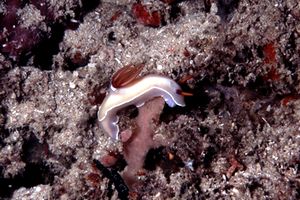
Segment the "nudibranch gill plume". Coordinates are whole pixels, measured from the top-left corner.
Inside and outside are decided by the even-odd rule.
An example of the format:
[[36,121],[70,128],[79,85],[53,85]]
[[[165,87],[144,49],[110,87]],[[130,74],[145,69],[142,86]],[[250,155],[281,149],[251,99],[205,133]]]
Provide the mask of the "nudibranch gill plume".
[[100,122],[102,127],[108,134],[112,139],[117,140],[119,139],[119,128],[117,124],[119,118],[116,113],[121,109],[126,107],[130,105],[134,105],[138,107],[142,106],[146,101],[150,100],[155,97],[161,97],[164,99],[168,106],[173,107],[177,105],[182,107],[185,106],[184,97],[181,92],[181,88],[176,82],[169,78],[161,75],[147,75],[143,77],[138,77],[138,76],[142,69],[142,65],[136,66],[129,65],[121,69],[113,75],[111,85],[109,90],[98,111],[98,119]]

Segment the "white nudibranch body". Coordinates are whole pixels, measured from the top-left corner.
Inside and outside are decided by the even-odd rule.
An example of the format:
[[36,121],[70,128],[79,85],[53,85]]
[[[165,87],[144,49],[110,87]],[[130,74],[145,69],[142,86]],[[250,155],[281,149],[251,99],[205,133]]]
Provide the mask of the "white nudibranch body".
[[115,140],[119,140],[119,132],[117,111],[121,109],[130,105],[134,105],[138,107],[142,106],[145,102],[155,97],[162,97],[168,105],[168,106],[173,107],[176,105],[181,106],[185,106],[184,97],[177,93],[182,90],[177,83],[171,79],[164,76],[156,75],[149,75],[142,78],[131,85],[119,88],[115,88],[111,86],[110,90],[106,96],[99,109],[98,114],[98,118],[104,130]]

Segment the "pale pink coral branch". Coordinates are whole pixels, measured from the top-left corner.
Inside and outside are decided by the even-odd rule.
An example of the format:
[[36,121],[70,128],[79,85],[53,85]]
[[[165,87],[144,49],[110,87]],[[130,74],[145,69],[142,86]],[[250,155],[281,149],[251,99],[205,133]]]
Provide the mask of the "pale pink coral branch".
[[124,179],[130,188],[132,188],[132,185],[137,182],[136,173],[141,169],[142,169],[145,158],[148,151],[156,145],[153,139],[153,130],[155,130],[155,124],[154,122],[159,120],[159,117],[163,109],[165,103],[163,98],[159,97],[146,102],[143,106],[139,108],[139,114],[136,119],[137,128],[132,131],[132,135],[124,144],[124,157],[127,163],[127,166],[123,174]]

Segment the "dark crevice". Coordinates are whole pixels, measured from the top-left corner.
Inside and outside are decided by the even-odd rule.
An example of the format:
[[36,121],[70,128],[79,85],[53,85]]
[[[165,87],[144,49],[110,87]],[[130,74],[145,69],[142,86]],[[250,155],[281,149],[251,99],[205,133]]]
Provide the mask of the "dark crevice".
[[[161,147],[150,149],[147,154],[144,163],[144,169],[148,170],[153,171],[158,167],[162,169],[164,174],[168,181],[170,180],[170,176],[171,174],[179,171],[179,169],[184,167],[185,165],[181,159],[173,152],[165,147],[161,146]],[[168,156],[172,155],[173,157],[171,158]]]
[[262,58],[260,59],[264,58],[264,54],[263,47],[262,46],[258,46],[253,48],[256,49],[256,55],[260,58]]
[[148,170],[150,170],[152,171],[156,169],[158,163],[162,160],[163,156],[163,153],[164,147],[160,147],[155,149],[150,149],[147,154],[144,162],[144,168]]
[[28,139],[24,142],[23,147],[22,155],[21,156],[22,160],[26,163],[40,163],[47,159],[49,155],[49,147],[47,143],[46,142],[40,143],[40,142],[36,137],[34,134],[31,134]]
[[210,13],[211,7],[211,0],[204,0],[204,8],[206,13]]
[[78,51],[71,57],[65,57],[65,64],[63,65],[63,69],[71,71],[74,71],[81,67],[86,66],[89,62],[90,56],[84,56]]
[[[6,121],[7,119],[6,114],[7,116],[7,111],[4,106],[1,106],[0,104],[0,148],[4,146],[5,144],[4,139],[9,136],[9,132],[5,127]],[[0,97],[1,99],[1,95]]]
[[5,144],[4,139],[9,136],[9,131],[3,127],[0,126],[0,148],[4,146]]
[[256,92],[258,96],[267,97],[271,95],[272,93],[272,89],[268,86],[270,85],[265,82],[267,81],[264,81],[263,77],[259,76],[254,80],[250,80],[247,85],[247,88],[251,90],[252,91]]
[[297,83],[293,83],[293,85],[296,85],[298,82],[298,73],[296,73],[297,70],[300,63],[299,61],[294,61],[294,63],[291,59],[291,56],[295,54],[295,50],[297,45],[296,44],[296,39],[297,41],[294,31],[290,36],[288,40],[288,42],[285,48],[285,53],[281,53],[282,60],[284,64],[284,65],[287,69],[291,71],[291,75],[292,79]]
[[[80,14],[81,19],[84,19],[83,18],[84,16],[95,9],[95,8],[99,6],[100,2],[100,0],[89,0],[87,1],[82,1],[82,6]],[[80,20],[82,21],[84,20]]]
[[238,51],[233,59],[234,62],[237,63],[244,63],[253,59],[253,55],[251,49],[252,48],[250,48],[246,46],[247,47],[245,47],[240,51]]
[[238,6],[240,0],[217,0],[217,4],[218,10],[217,15],[219,15],[223,21],[229,22],[232,17],[233,17],[233,13]]
[[[64,32],[66,29],[70,29],[74,30],[78,28],[80,23],[78,22],[82,22],[85,15],[95,9],[99,4],[101,0],[93,0],[87,1],[82,2],[82,7],[78,7],[74,8],[75,16],[74,18],[67,16],[63,23],[55,23],[51,28],[51,37],[41,42],[33,52],[34,58],[34,65],[41,69],[46,70],[51,70],[53,62],[52,57],[59,52],[59,45],[62,40],[64,36]],[[69,70],[73,71],[80,67],[84,66],[89,62],[89,57],[80,58],[80,62],[73,62],[72,63],[70,59],[68,64]]]
[[206,167],[206,169],[210,168],[212,162],[214,158],[217,153],[217,151],[215,147],[209,146],[211,147],[209,147],[206,149],[205,150],[204,156],[202,161],[203,161],[202,163],[205,169]]
[[32,53],[34,56],[34,65],[39,68],[43,70],[51,70],[52,68],[52,57],[59,52],[59,43],[63,40],[64,32],[65,30],[63,25],[58,23],[57,23],[52,26],[51,30],[51,37],[40,42],[40,44],[36,46],[37,47],[33,49]]
[[[76,4],[72,9],[75,14],[75,18],[66,14],[65,16],[54,21],[55,15],[53,11],[45,0],[38,0],[34,1],[30,0],[22,1],[17,0],[7,1],[4,5],[8,11],[6,15],[0,15],[0,31],[4,28],[8,30],[2,39],[0,35],[0,46],[1,44],[0,52],[10,59],[14,65],[27,65],[29,61],[33,58],[33,65],[42,70],[51,70],[53,62],[51,58],[59,52],[59,44],[63,39],[65,29],[77,29],[81,21],[82,22],[85,15],[93,10],[100,4],[100,0],[83,1],[81,6]],[[36,28],[25,29],[18,25],[20,20],[18,15],[15,14],[17,9],[20,9],[29,4],[34,4],[38,10],[39,9],[42,15],[45,16],[45,22],[51,32],[50,33],[42,31]],[[16,26],[12,29],[13,25]]]
[[259,188],[263,188],[263,186],[259,181],[258,179],[252,179],[247,185],[246,183],[246,187],[250,189],[249,190],[252,197],[253,195],[254,191]]
[[178,4],[172,4],[169,12],[170,17],[170,21],[172,22],[176,21],[176,18],[177,20],[179,16],[182,15],[182,11],[180,7],[179,8]]
[[49,167],[42,163],[27,163],[23,173],[20,174],[12,178],[4,178],[1,174],[0,179],[0,197],[4,198],[11,197],[14,191],[21,187],[29,188],[41,184],[52,184],[53,180],[54,180],[54,176],[50,171]]
[[30,130],[26,127],[19,130],[23,132],[25,140],[22,149],[21,157],[22,161],[26,164],[24,171],[21,171],[16,175],[9,178],[3,178],[3,168],[4,167],[0,166],[1,171],[0,178],[0,197],[11,197],[14,191],[22,187],[28,188],[36,186],[40,184],[53,184],[55,174],[51,171],[50,167],[46,164],[45,160],[46,160],[49,154],[49,148],[47,143],[40,143],[33,133],[26,137],[26,132],[28,133]]
[[204,79],[206,80],[199,81],[193,89],[191,89],[186,85],[181,85],[181,87],[184,92],[192,93],[194,95],[192,96],[186,96],[185,99],[186,106],[184,107],[176,107],[175,109],[165,105],[162,113],[160,116],[160,121],[167,123],[174,120],[178,114],[186,114],[190,115],[191,111],[200,109],[201,111],[201,118],[206,118],[207,114],[205,111],[205,109],[210,101],[210,97],[208,95],[205,91],[210,84],[209,80]]
[[108,37],[108,41],[112,42],[116,41],[116,36],[114,32],[112,30],[110,33],[109,31]]

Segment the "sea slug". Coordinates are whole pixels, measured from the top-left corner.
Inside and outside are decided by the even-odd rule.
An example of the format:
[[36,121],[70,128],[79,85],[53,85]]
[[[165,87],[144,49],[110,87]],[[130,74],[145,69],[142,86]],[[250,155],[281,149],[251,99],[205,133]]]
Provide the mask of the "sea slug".
[[184,98],[181,92],[181,88],[176,82],[169,78],[161,75],[149,75],[142,77],[137,77],[141,69],[131,66],[126,69],[122,69],[114,75],[111,84],[110,89],[102,103],[98,111],[98,118],[103,128],[113,140],[119,140],[119,128],[117,124],[119,118],[117,115],[117,111],[130,105],[134,105],[138,107],[142,106],[146,101],[150,100],[155,97],[161,97],[164,99],[168,106],[173,107],[176,105],[181,106],[185,106]]

